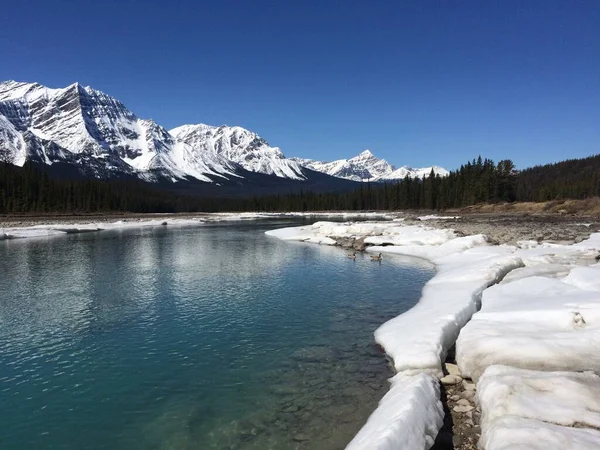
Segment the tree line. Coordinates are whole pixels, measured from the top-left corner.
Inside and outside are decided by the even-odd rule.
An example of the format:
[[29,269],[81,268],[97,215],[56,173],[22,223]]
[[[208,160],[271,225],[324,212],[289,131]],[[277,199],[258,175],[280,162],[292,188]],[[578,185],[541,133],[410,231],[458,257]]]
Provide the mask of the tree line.
[[512,160],[503,160],[496,163],[490,159],[478,158],[468,162],[444,178],[432,172],[423,180],[407,177],[394,183],[363,183],[353,192],[314,193],[303,191],[286,194],[245,198],[216,198],[177,194],[140,181],[80,179],[54,179],[28,162],[22,168],[4,163],[0,163],[0,214],[29,213],[97,213],[122,211],[139,213],[150,212],[170,212],[277,211],[361,210],[441,209],[460,207],[485,202],[542,201],[560,199],[581,199],[600,195],[600,154],[588,158],[571,160],[516,171]]

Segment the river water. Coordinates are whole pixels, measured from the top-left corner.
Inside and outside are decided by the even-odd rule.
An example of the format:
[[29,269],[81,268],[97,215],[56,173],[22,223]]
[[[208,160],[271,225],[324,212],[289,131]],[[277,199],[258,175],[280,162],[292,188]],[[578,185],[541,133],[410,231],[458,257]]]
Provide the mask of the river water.
[[137,449],[342,449],[363,424],[385,392],[392,373],[384,356],[372,339],[377,326],[414,305],[425,282],[434,275],[432,267],[420,261],[388,257],[379,264],[362,255],[351,261],[340,248],[284,242],[263,235],[265,230],[300,223],[273,221],[225,223],[191,228],[168,227],[71,235],[0,242],[0,449],[50,448]]

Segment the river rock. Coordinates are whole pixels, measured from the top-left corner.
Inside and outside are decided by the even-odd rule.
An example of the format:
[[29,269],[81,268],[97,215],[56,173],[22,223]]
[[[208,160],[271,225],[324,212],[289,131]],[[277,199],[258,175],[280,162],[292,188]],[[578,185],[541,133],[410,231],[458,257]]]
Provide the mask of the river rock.
[[310,439],[306,434],[300,433],[298,433],[293,436],[293,440],[298,442],[302,442],[307,441]]
[[465,380],[463,380],[462,384],[464,389],[467,390],[475,390],[475,384],[472,382]]
[[469,405],[468,406],[462,405],[457,405],[453,407],[453,409],[454,411],[460,413],[465,413],[473,410],[474,408],[473,406]]
[[306,347],[299,350],[295,352],[292,356],[294,360],[302,362],[329,362],[335,360],[335,352],[331,348],[323,346],[315,346],[311,347]]
[[292,413],[296,412],[300,409],[297,405],[291,404],[293,405],[290,405],[281,409],[282,412],[287,413]]
[[475,391],[473,390],[467,390],[465,391],[464,391],[459,394],[461,398],[471,401],[474,399],[475,395]]
[[447,375],[440,379],[440,381],[445,385],[455,385],[461,382],[462,378],[458,375]]
[[445,366],[448,373],[448,374],[453,375],[459,375],[460,377],[460,373],[458,368],[456,364],[448,363],[446,363]]

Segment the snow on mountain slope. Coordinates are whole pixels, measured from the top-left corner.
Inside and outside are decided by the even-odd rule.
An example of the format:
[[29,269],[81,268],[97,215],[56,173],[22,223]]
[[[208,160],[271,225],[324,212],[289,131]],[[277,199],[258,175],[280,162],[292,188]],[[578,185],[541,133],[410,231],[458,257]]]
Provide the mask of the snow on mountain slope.
[[[85,175],[99,178],[133,176],[149,181],[168,180],[174,182],[192,177],[205,182],[250,176],[243,170],[299,181],[312,179],[308,169],[336,177],[356,181],[377,181],[403,178],[407,175],[421,178],[429,174],[432,168],[414,169],[405,166],[397,170],[384,160],[375,157],[368,149],[352,159],[324,162],[285,157],[280,148],[271,146],[255,133],[240,127],[212,126],[201,124],[180,126],[169,132],[154,121],[139,118],[118,100],[100,91],[74,83],[64,88],[52,89],[37,83],[6,81],[0,83],[0,160],[21,166],[30,161],[48,165],[62,163],[72,166]],[[434,166],[435,173],[448,174],[444,169]]]
[[444,176],[448,175],[448,171],[438,166],[414,169],[408,166],[404,166],[397,169],[385,160],[375,157],[368,149],[357,156],[349,159],[343,159],[330,162],[324,162],[300,158],[290,158],[293,160],[310,169],[330,175],[355,181],[368,181],[372,182],[376,181],[397,180],[405,178],[407,175],[412,178],[423,178],[429,176],[432,168],[437,175]]
[[408,166],[403,166],[397,169],[390,173],[385,174],[378,179],[383,180],[395,180],[404,179],[407,175],[411,178],[423,178],[428,177],[433,169],[435,175],[439,175],[442,177],[449,175],[449,171],[439,166],[435,165],[430,167],[418,168],[412,168]]
[[[3,159],[22,166],[28,158],[49,164],[64,159],[70,163],[85,165],[92,159],[99,170],[95,176],[106,176],[113,172],[138,175],[142,179],[153,180],[158,175],[174,181],[191,176],[202,181],[212,181],[210,176],[222,177],[235,175],[236,165],[217,156],[199,153],[183,143],[176,140],[162,127],[151,120],[140,120],[119,101],[99,91],[75,83],[63,89],[49,89],[39,84],[9,81],[0,83],[0,113],[7,120],[0,122],[1,134],[14,136],[15,131],[21,135],[20,140],[25,143],[25,152],[22,146],[16,152],[13,144],[7,152],[2,148]],[[39,150],[40,142],[52,145],[62,151],[54,151],[55,160],[42,156]],[[31,147],[27,143],[26,134],[30,135]]]
[[302,170],[302,166],[293,160],[287,159],[278,147],[272,147],[262,138],[255,133],[241,127],[233,127],[223,126],[217,127],[203,124],[185,125],[170,130],[171,135],[187,144],[196,151],[216,155],[237,163],[249,171],[273,175],[280,177],[301,180],[306,178]]
[[355,181],[371,181],[386,173],[392,172],[394,168],[384,160],[375,157],[368,149],[357,156],[347,160],[343,159],[330,162],[325,162],[296,158],[292,159],[310,169],[330,175]]
[[4,153],[0,153],[0,161],[12,163],[21,166],[25,163],[26,155],[25,141],[22,136],[8,119],[2,115],[0,115],[0,148],[4,149]]

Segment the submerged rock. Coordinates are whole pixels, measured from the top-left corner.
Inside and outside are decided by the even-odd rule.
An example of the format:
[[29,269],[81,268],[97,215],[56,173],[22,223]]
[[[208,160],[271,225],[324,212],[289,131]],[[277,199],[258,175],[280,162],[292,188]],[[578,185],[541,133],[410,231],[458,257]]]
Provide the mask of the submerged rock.
[[314,346],[312,347],[306,347],[301,349],[297,351],[292,355],[292,359],[296,361],[305,362],[330,362],[336,359],[335,352],[331,348],[322,346]]

